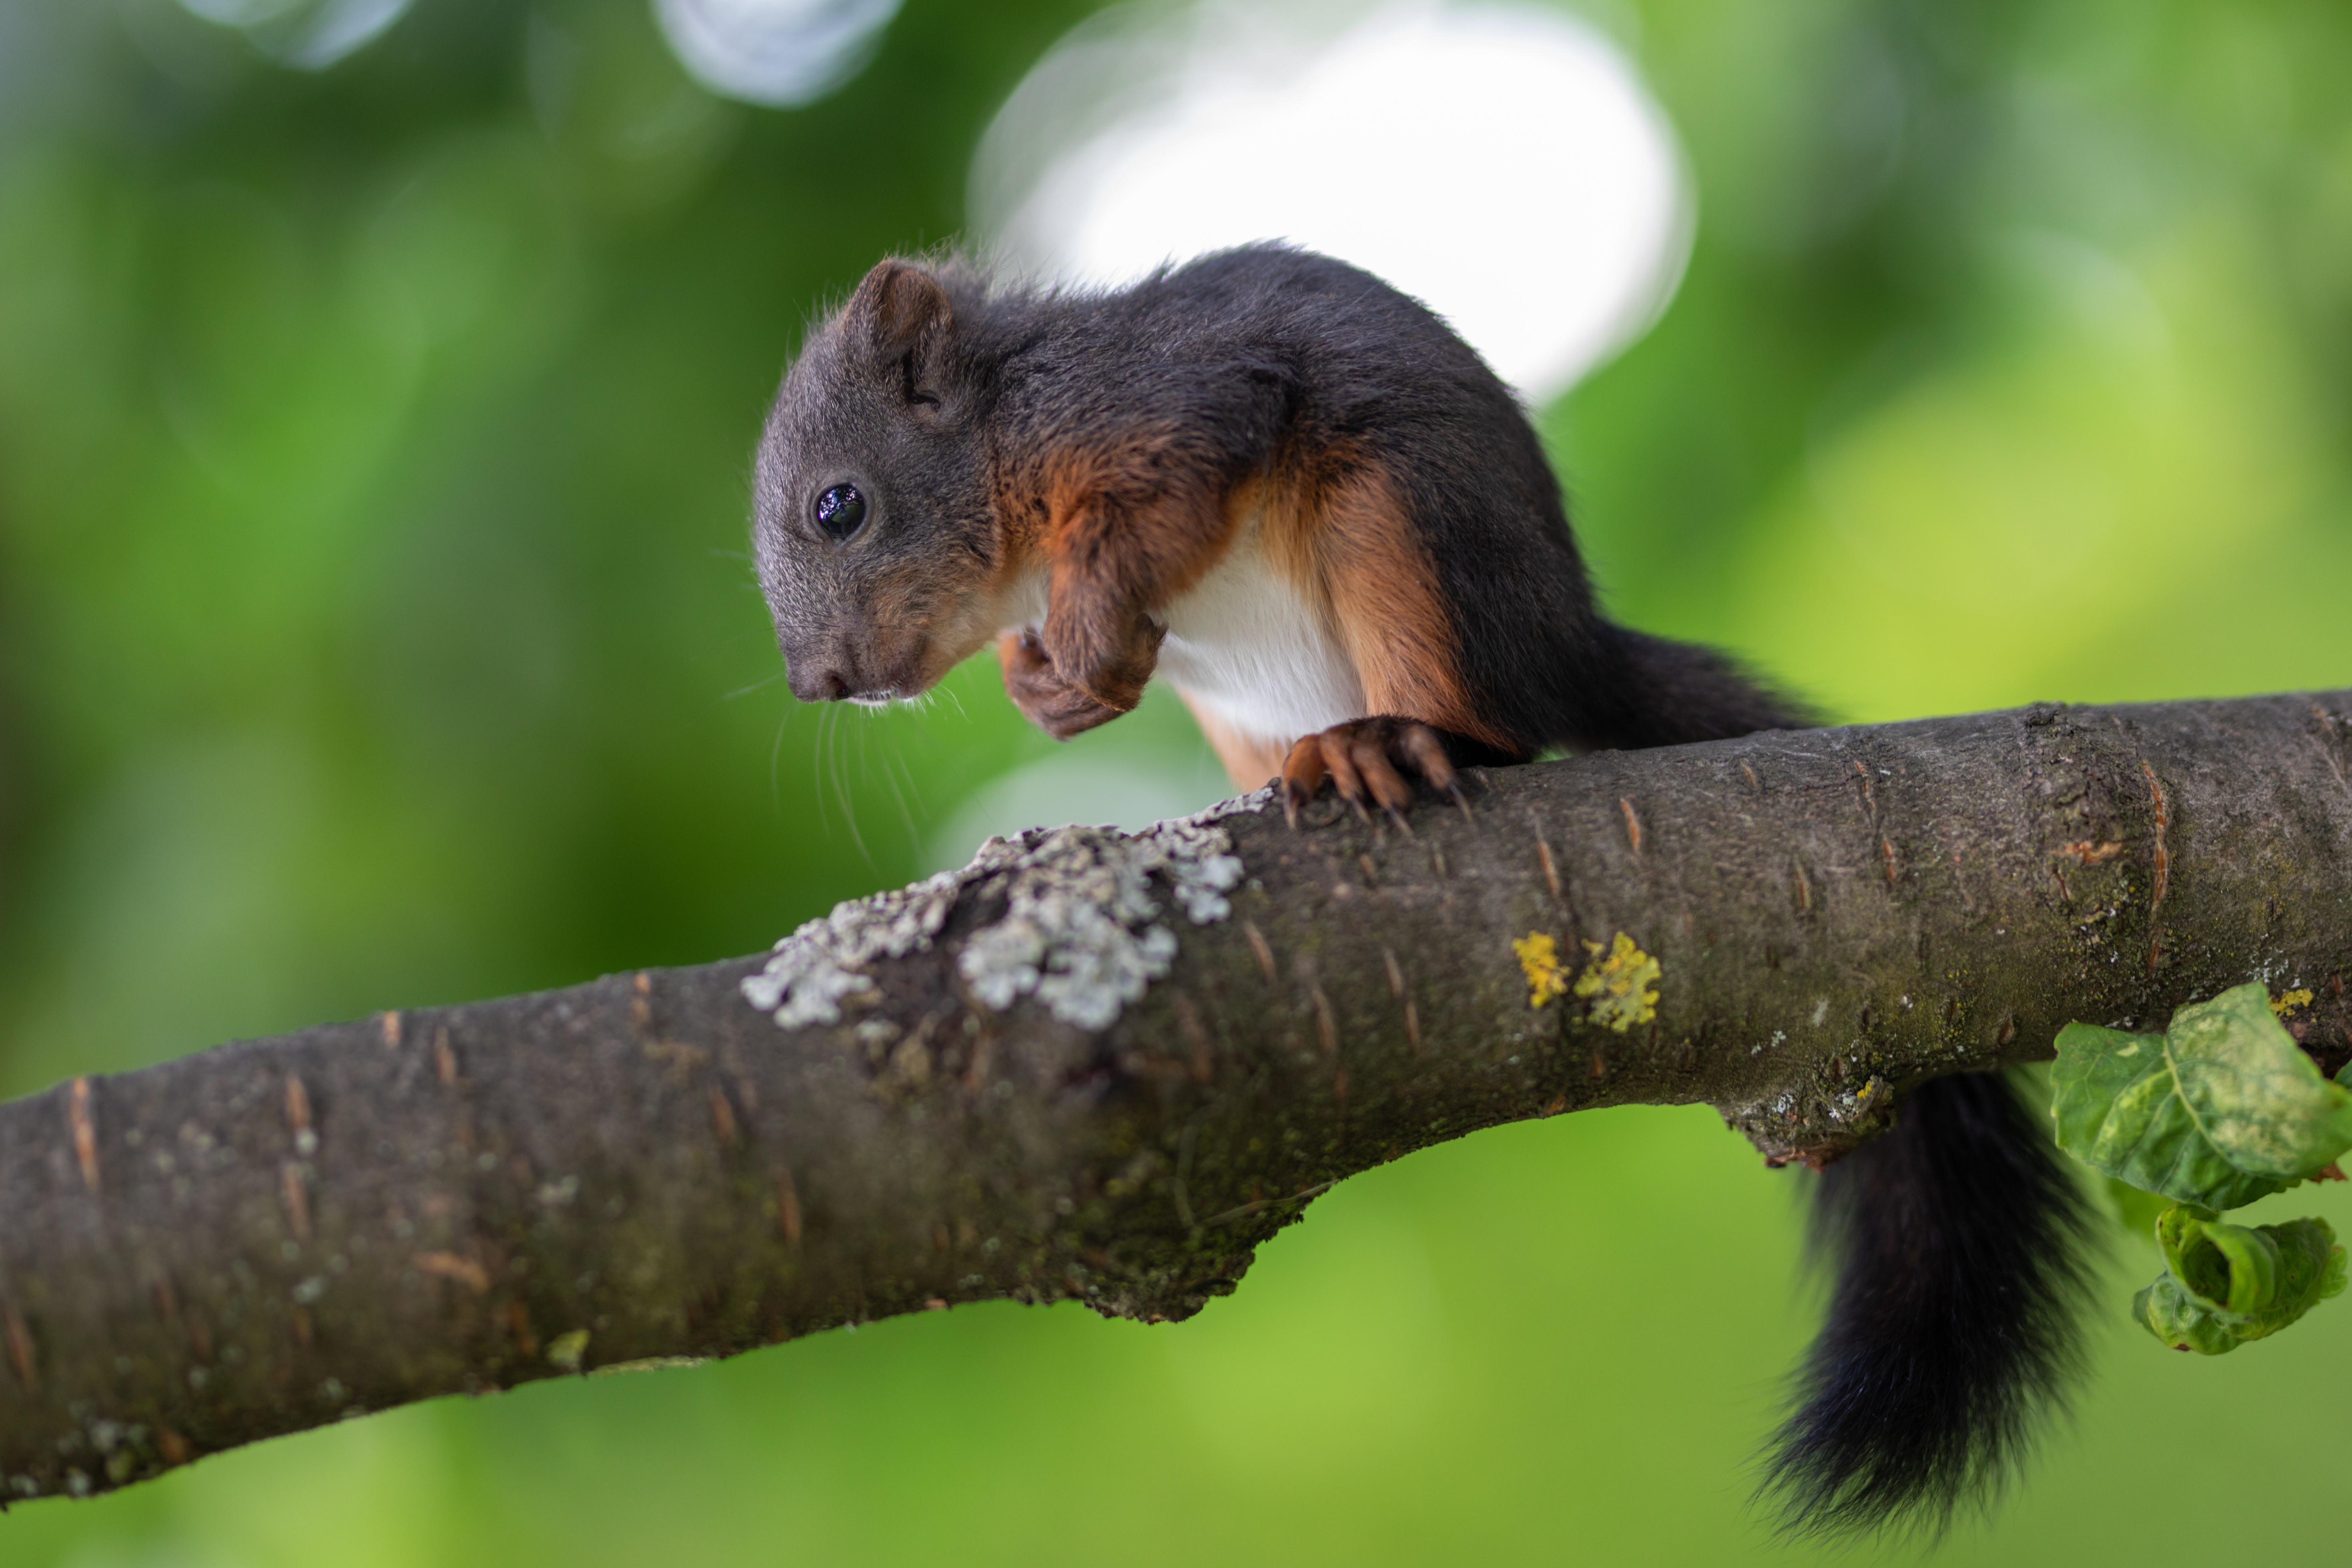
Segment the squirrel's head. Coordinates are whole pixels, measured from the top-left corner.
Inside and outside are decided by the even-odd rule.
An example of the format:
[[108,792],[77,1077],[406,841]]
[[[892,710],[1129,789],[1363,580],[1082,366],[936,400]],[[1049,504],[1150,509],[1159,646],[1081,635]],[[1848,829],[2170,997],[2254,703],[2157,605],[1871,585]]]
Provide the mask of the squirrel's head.
[[816,327],[788,372],[760,442],[755,476],[754,560],[795,695],[803,700],[845,699],[871,703],[916,696],[990,640],[999,627],[1006,559],[990,496],[984,376],[958,329],[953,292],[977,298],[960,276],[891,258],[874,268],[838,312]]

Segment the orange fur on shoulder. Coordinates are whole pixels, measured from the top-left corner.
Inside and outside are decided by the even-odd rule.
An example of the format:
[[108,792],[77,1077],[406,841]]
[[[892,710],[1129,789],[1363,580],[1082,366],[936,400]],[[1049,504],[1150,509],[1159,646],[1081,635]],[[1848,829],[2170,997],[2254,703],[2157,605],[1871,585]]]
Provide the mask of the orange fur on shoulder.
[[1137,607],[1162,605],[1192,585],[1213,563],[1231,534],[1231,521],[1213,478],[1200,468],[1176,437],[1145,437],[1106,447],[1065,447],[1044,458],[1037,473],[1048,519],[1045,542],[1058,588],[1066,579],[1090,588],[1117,588]]
[[1507,740],[1479,715],[1463,684],[1458,638],[1437,582],[1435,570],[1395,489],[1379,463],[1362,460],[1321,487],[1311,541],[1340,643],[1359,673],[1371,714],[1415,719],[1444,731],[1509,750]]
[[1230,539],[1231,524],[1212,474],[1177,435],[1162,435],[1101,446],[1067,445],[1039,455],[1012,488],[1018,499],[1043,505],[1044,525],[1037,542],[1050,573],[1044,642],[1062,677],[1108,707],[1124,711],[1139,700],[1155,661],[1160,633],[1147,616],[1196,582],[1213,563]]

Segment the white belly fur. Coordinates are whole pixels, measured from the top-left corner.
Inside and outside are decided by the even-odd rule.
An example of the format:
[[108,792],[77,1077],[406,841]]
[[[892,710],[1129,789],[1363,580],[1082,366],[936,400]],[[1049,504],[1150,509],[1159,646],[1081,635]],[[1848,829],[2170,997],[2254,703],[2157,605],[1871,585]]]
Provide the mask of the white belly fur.
[[1159,669],[1195,701],[1246,737],[1281,743],[1367,714],[1366,698],[1355,668],[1330,632],[1328,608],[1309,602],[1268,567],[1254,521],[1203,579],[1163,612],[1170,631],[1160,651]]
[[[1270,570],[1255,522],[1252,519],[1207,575],[1160,614],[1170,630],[1160,648],[1156,671],[1244,737],[1286,746],[1296,739],[1370,713],[1361,684],[1351,662],[1330,632],[1328,608],[1311,603]],[[1045,581],[1043,573],[1018,586],[1005,612],[1009,626],[1036,628],[1045,617]]]

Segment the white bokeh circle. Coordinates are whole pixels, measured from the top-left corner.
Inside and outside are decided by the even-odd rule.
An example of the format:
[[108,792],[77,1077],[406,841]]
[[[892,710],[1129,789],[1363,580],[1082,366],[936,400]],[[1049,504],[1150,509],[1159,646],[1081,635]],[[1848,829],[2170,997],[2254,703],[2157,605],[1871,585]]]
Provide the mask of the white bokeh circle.
[[868,58],[882,31],[899,7],[900,0],[654,0],[656,21],[674,53],[692,76],[715,93],[770,107],[792,107],[814,100],[855,73]]
[[307,70],[323,70],[365,47],[397,22],[410,7],[412,0],[180,0],[184,9],[208,21],[244,31],[256,46],[280,63]]
[[1338,30],[1317,23],[1327,13],[1208,0],[1181,9],[1123,7],[1080,26],[1047,54],[1001,111],[975,156],[971,203],[980,233],[1015,266],[1054,280],[1108,285],[1133,278],[1163,262],[1257,238],[1284,238],[1362,265],[1433,306],[1531,400],[1552,397],[1642,333],[1671,296],[1689,251],[1693,200],[1673,128],[1621,48],[1593,27],[1557,12],[1521,6],[1394,5]]

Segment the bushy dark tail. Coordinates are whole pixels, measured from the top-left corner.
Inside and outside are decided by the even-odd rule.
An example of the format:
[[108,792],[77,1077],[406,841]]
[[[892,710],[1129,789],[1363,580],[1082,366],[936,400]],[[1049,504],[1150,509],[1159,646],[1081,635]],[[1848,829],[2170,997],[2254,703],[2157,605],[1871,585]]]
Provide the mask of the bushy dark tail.
[[1800,704],[1775,692],[1718,651],[1610,626],[1604,629],[1611,674],[1606,690],[1587,695],[1591,706],[1579,742],[1584,745],[1628,750],[1729,738],[1765,730],[1808,728],[1820,721]]
[[2082,1358],[2078,1320],[2093,1247],[2090,1209],[2050,1139],[2000,1074],[1964,1073],[1927,1081],[1909,1093],[1895,1130],[1832,1163],[1820,1177],[1812,1241],[1835,1262],[1835,1284],[1827,1321],[1800,1375],[1801,1405],[1775,1436],[1761,1492],[1782,1505],[1785,1529],[1799,1535],[1848,1535],[1886,1527],[1940,1534],[1961,1506],[1988,1503],[2029,1453],[2038,1418],[2062,1406]]

